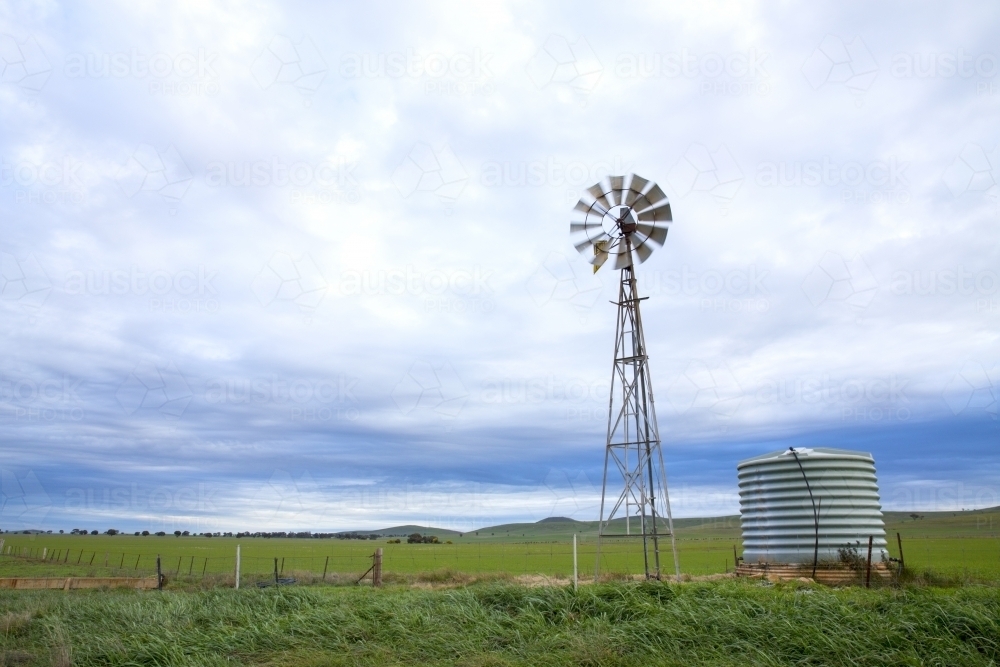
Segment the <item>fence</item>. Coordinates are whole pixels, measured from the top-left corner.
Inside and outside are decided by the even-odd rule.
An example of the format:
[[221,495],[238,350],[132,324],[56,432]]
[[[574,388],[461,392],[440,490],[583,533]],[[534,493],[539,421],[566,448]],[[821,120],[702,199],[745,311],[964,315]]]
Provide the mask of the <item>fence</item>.
[[[272,577],[276,568],[280,576],[308,576],[334,581],[360,575],[372,566],[372,551],[383,547],[382,569],[387,575],[453,572],[475,575],[491,573],[572,577],[574,559],[572,542],[532,543],[487,542],[468,544],[388,544],[381,542],[350,543],[307,541],[302,546],[285,544],[270,546],[266,540],[242,540],[241,574],[250,579]],[[87,548],[11,545],[0,547],[0,563],[16,561],[24,567],[42,566],[56,574],[106,576],[137,576],[155,573],[157,555],[161,558],[162,573],[171,578],[199,578],[234,574],[236,565],[236,543],[212,544],[174,541],[171,537],[157,545],[159,553],[140,553]],[[605,540],[601,547],[601,572],[632,575],[644,572],[641,544],[636,540]],[[716,544],[700,544],[697,551],[681,549],[682,571],[693,574],[706,574],[731,569],[732,543],[720,541]],[[593,577],[597,542],[580,540],[578,550],[580,576],[585,579]],[[673,575],[673,560],[668,543],[661,545],[660,558],[661,572],[666,576]],[[204,549],[205,555],[190,552]]]

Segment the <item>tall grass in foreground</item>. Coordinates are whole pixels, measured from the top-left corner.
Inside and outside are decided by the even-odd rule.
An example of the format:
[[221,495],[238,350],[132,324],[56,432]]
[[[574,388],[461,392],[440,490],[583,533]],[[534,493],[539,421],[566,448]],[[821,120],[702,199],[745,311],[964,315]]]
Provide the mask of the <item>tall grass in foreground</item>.
[[297,588],[168,592],[0,593],[0,653],[5,664],[144,665],[219,665],[246,664],[304,666],[361,664],[574,665],[627,665],[645,663],[673,665],[990,665],[1000,661],[1000,589],[973,587],[945,591],[931,588],[899,590],[828,589],[796,583],[772,586],[732,581],[681,585],[620,583],[585,586],[575,593],[568,587],[524,587],[501,582],[447,590],[419,590],[407,588]]

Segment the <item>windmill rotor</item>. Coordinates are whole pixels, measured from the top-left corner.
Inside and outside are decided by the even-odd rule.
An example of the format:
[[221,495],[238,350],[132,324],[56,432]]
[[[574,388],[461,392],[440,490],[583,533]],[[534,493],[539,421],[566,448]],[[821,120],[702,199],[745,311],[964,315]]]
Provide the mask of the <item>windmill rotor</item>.
[[573,210],[570,227],[571,239],[576,249],[585,255],[596,271],[611,259],[611,267],[618,270],[644,262],[655,248],[664,245],[672,218],[669,200],[657,184],[633,173],[625,176],[608,176],[587,189]]

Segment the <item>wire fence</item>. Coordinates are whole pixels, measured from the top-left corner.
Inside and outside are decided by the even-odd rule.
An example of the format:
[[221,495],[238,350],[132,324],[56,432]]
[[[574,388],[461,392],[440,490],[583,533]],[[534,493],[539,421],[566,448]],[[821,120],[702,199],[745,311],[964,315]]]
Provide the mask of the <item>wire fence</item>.
[[[492,573],[570,577],[575,563],[572,543],[485,543],[458,545],[432,544],[394,544],[334,545],[328,550],[313,544],[304,547],[313,553],[261,553],[268,545],[243,542],[240,568],[242,576],[257,577],[310,575],[315,578],[338,580],[363,573],[372,565],[372,553],[377,546],[383,548],[382,568],[388,574],[461,573],[478,575]],[[221,546],[211,546],[213,553],[202,555],[181,552],[172,543],[159,553],[22,545],[14,544],[0,548],[0,562],[19,563],[26,568],[40,567],[57,575],[136,576],[155,574],[159,557],[161,572],[168,577],[195,579],[235,573],[236,551],[233,543],[231,554],[220,554]],[[601,573],[628,576],[644,573],[646,565],[640,542],[605,540],[601,546]],[[580,577],[593,577],[597,554],[596,542],[580,542],[577,553]],[[661,545],[659,556],[660,569],[665,577],[674,574],[673,556],[667,543]],[[723,555],[731,554],[731,545],[719,543],[712,571],[722,571],[733,563]],[[649,567],[654,570],[656,554],[649,552]]]

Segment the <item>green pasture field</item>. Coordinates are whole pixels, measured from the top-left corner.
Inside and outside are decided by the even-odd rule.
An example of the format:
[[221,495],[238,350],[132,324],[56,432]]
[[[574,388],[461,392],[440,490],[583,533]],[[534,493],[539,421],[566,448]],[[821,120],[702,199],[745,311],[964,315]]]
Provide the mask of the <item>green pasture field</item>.
[[850,665],[857,667],[908,665],[990,666],[1000,663],[1000,588],[977,586],[944,590],[924,587],[895,589],[829,588],[800,582],[772,585],[756,581],[734,580],[673,585],[654,582],[567,586],[531,587],[494,582],[440,590],[405,587],[282,587],[208,590],[199,592],[155,591],[0,591],[0,664],[30,667],[45,665],[96,667],[147,665],[210,667],[235,664],[280,667],[313,667],[343,665],[471,665],[480,666],[631,665],[702,666]]
[[[416,526],[401,526],[380,530],[384,537],[374,540],[232,538],[116,535],[2,534],[4,556],[0,557],[0,576],[80,576],[154,572],[157,554],[161,557],[161,569],[170,577],[233,573],[237,543],[241,544],[241,571],[246,577],[272,575],[276,558],[280,573],[311,572],[360,576],[371,564],[371,554],[381,546],[385,573],[407,574],[445,570],[469,573],[537,574],[564,578],[572,575],[572,535],[577,534],[580,577],[592,577],[596,555],[596,523],[552,519],[534,523],[487,527],[466,534]],[[915,518],[903,513],[885,513],[891,555],[899,557],[895,534],[901,534],[907,567],[940,575],[987,581],[1000,581],[1000,508],[966,512],[926,513]],[[740,550],[738,517],[678,520],[675,526],[682,573],[697,576],[724,572],[733,567],[733,546]],[[640,543],[636,538],[606,539],[602,545],[602,571],[631,575],[644,571]],[[443,544],[392,544],[386,535],[404,535],[410,532],[438,535]],[[673,561],[668,538],[661,541],[661,569],[666,574],[672,573]],[[31,558],[12,557],[20,552],[30,553]]]

